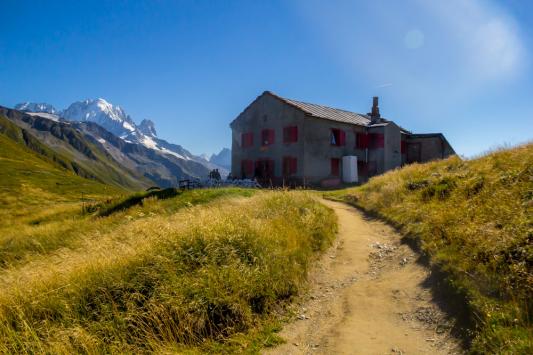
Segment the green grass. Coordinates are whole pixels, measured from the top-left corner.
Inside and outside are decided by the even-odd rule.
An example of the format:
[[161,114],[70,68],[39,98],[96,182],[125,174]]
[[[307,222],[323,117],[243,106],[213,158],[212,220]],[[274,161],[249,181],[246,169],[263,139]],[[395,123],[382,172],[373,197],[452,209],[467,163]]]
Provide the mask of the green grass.
[[345,201],[386,219],[395,225],[407,236],[416,240],[423,251],[429,255],[432,263],[447,274],[450,285],[460,295],[465,297],[473,320],[477,325],[472,340],[471,351],[475,353],[533,353],[533,329],[532,325],[533,291],[533,143],[515,148],[498,151],[473,160],[463,161],[456,157],[421,165],[416,164],[373,178],[366,184],[359,187],[327,193],[328,197]]
[[[32,156],[32,160],[36,158],[53,166],[98,183],[114,186],[115,189],[133,191],[150,186],[151,180],[127,170],[122,167],[106,152],[99,149],[82,133],[71,126],[46,120],[49,125],[49,133],[53,136],[56,143],[52,146],[45,144],[42,137],[38,138],[32,130],[20,127],[13,121],[0,114],[0,133],[3,137],[3,141],[8,140],[13,141],[0,153],[12,155],[14,151],[25,151],[26,156],[29,152]],[[26,161],[20,157],[18,161]],[[14,149],[13,144],[18,145]]]
[[136,219],[145,218],[156,215],[167,216],[183,208],[204,204],[217,199],[241,196],[248,197],[254,194],[256,190],[233,188],[213,189],[182,191],[174,189],[168,189],[125,195],[119,195],[91,204],[79,202],[71,204],[56,206],[47,211],[39,211],[38,207],[32,208],[32,218],[25,221],[16,221],[0,228],[0,267],[5,267],[26,262],[37,257],[51,253],[66,247],[71,249],[84,248],[87,242],[93,239],[103,231],[109,232]]
[[[335,236],[336,224],[335,214],[304,192],[269,192],[247,189],[230,188],[183,191],[169,189],[135,193],[80,176],[80,171],[67,154],[54,151],[5,118],[0,117],[0,218],[3,222],[0,226],[0,353],[187,353],[256,353],[283,340],[275,334],[280,328],[277,312],[305,289],[308,266],[315,256],[327,247]],[[116,183],[121,176],[110,176]]]
[[43,255],[3,269],[0,276],[0,352],[9,353],[79,353],[200,352],[257,352],[260,348],[281,342],[274,332],[279,328],[272,312],[304,290],[308,268],[315,255],[326,248],[334,238],[336,222],[334,213],[305,192],[256,192],[252,197],[249,190],[230,189],[193,191],[164,200],[149,197],[140,205],[83,223],[94,223],[114,219],[128,221],[110,229],[105,224],[90,231],[80,247]]

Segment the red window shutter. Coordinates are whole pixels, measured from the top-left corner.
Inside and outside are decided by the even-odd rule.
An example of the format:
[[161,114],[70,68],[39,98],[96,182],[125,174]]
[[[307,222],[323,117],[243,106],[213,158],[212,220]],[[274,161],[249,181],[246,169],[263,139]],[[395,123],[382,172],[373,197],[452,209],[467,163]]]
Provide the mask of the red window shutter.
[[241,138],[241,146],[244,148],[253,146],[253,134],[252,132],[248,132],[246,133],[242,133]]
[[340,159],[338,158],[332,158],[331,161],[331,175],[335,176],[339,176],[340,164]]
[[370,136],[370,148],[383,148],[384,146],[384,134],[378,133],[371,133]]
[[406,142],[402,140],[401,143],[401,154],[405,154],[407,151],[406,147],[407,148]]
[[284,127],[284,131],[283,140],[284,143],[292,143],[297,142],[298,138],[298,127],[296,126],[287,126],[289,127]]
[[294,174],[297,172],[297,158],[291,157],[283,157],[283,175],[286,176]]
[[274,143],[274,130],[272,129],[264,129],[263,131],[262,129],[261,136],[262,138],[261,145],[266,146],[266,145],[270,145]]
[[346,137],[345,131],[341,130],[339,130],[339,140],[338,145],[343,146],[345,145]]
[[253,161],[249,160],[242,160],[241,163],[241,173],[243,176],[244,177],[248,178],[253,176]]
[[368,148],[369,135],[365,133],[357,133],[357,135],[356,140],[357,140],[356,144],[356,148],[360,149],[364,149]]
[[291,133],[292,133],[291,137],[291,141],[293,142],[297,142],[298,140],[298,128],[299,127],[295,126],[293,127],[292,128]]

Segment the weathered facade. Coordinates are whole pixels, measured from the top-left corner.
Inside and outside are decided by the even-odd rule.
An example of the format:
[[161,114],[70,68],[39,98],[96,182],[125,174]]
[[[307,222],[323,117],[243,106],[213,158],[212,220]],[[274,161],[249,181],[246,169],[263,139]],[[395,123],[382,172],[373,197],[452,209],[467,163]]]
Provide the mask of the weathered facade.
[[256,178],[264,183],[296,185],[312,185],[333,186],[341,183],[342,168],[342,156],[357,156],[358,180],[365,181],[370,177],[412,162],[422,162],[446,157],[455,153],[442,134],[413,134],[390,121],[381,117],[379,113],[378,100],[374,98],[372,112],[368,114],[361,114],[283,98],[270,92],[266,91],[247,107],[230,125],[232,129],[232,175],[238,178]]

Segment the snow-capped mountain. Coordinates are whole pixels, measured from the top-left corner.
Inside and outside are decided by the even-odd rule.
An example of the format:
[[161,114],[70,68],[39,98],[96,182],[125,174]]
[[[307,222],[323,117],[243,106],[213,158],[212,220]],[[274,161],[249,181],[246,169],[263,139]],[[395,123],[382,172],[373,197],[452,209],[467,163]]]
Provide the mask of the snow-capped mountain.
[[155,125],[153,121],[147,119],[143,119],[139,125],[138,128],[144,135],[152,137],[156,137],[157,135],[155,128]]
[[63,118],[70,121],[78,121],[83,122],[88,121],[95,122],[117,136],[123,138],[127,137],[136,131],[135,124],[129,115],[128,116],[120,106],[115,106],[101,98],[90,100],[79,101],[72,104],[66,109],[59,114]]
[[[54,114],[64,120],[80,122],[93,122],[104,128],[127,143],[140,144],[147,148],[187,161],[193,161],[202,164],[208,169],[219,168],[222,174],[228,173],[226,166],[220,166],[203,157],[195,155],[179,145],[170,143],[157,137],[154,121],[143,119],[140,124],[136,125],[134,121],[120,106],[112,104],[101,98],[92,100],[89,99],[72,103],[67,109],[60,111],[55,110],[52,105],[44,104],[25,103],[17,105],[16,107],[24,107],[26,112],[33,114],[37,114],[32,112],[44,112],[42,111],[31,111],[35,109],[41,110],[45,108],[53,109]],[[50,112],[46,118],[53,119]],[[43,117],[46,113],[41,114]]]
[[56,114],[57,110],[52,105],[45,103],[36,103],[26,102],[24,103],[16,104],[15,109],[22,111],[29,112],[41,113]]

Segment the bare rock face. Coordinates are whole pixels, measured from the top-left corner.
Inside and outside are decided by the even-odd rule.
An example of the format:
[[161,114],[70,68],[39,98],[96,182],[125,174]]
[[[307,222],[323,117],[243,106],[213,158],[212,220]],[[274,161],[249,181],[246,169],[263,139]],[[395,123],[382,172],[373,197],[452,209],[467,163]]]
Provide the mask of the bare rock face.
[[227,148],[223,148],[218,154],[213,154],[210,159],[209,161],[212,163],[222,167],[226,169],[231,170],[231,150]]
[[154,122],[150,120],[146,119],[143,119],[139,125],[138,127],[139,131],[145,135],[153,137],[156,137],[157,135]]
[[18,110],[26,112],[30,112],[43,113],[54,114],[58,113],[54,106],[51,105],[46,103],[38,103],[27,102],[23,103],[20,103],[15,106],[15,109]]

